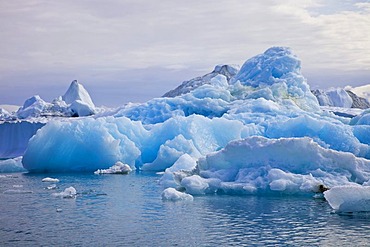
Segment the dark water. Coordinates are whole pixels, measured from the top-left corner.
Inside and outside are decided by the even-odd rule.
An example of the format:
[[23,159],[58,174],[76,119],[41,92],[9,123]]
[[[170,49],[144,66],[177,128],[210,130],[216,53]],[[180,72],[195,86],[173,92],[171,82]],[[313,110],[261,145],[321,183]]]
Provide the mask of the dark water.
[[[51,175],[60,179],[57,190],[44,189],[51,183],[40,182],[46,175],[18,174],[0,174],[0,246],[370,246],[370,215],[339,215],[331,213],[331,209],[325,201],[306,197],[280,196],[271,197],[247,196],[207,196],[195,197],[193,202],[163,202],[160,197],[162,189],[158,184],[159,176],[153,174],[107,175]],[[78,193],[76,199],[65,199],[54,197],[52,193],[61,191],[70,186],[75,187]]]

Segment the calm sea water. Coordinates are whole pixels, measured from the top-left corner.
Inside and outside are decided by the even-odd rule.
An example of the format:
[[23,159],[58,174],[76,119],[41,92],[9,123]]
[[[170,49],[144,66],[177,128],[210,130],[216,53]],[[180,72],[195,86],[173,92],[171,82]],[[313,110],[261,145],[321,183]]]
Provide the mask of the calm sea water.
[[[40,182],[46,174],[19,174],[0,174],[0,246],[207,246],[370,246],[370,216],[361,214],[353,215],[340,215],[331,213],[331,209],[325,201],[306,197],[280,196],[269,197],[249,196],[232,196],[220,195],[195,197],[194,202],[163,202],[160,197],[162,189],[158,182],[159,176],[154,174],[105,175],[73,174],[54,174],[50,176],[60,179],[57,190],[45,189],[52,184]],[[78,193],[76,199],[63,199],[52,196],[53,193],[62,191],[69,186],[75,187]]]

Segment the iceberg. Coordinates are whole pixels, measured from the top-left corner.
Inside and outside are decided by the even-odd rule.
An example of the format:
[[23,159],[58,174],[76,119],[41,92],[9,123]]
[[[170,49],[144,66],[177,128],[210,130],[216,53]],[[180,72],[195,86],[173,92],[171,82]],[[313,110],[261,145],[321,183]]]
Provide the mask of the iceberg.
[[[131,103],[110,111],[98,113],[89,117],[69,119],[53,119],[44,126],[30,139],[22,160],[24,168],[31,172],[73,172],[106,170],[119,161],[133,169],[164,173],[160,181],[164,187],[170,187],[177,190],[168,190],[168,198],[177,198],[179,190],[194,195],[221,193],[232,194],[267,194],[271,193],[286,194],[314,194],[320,192],[322,187],[331,188],[356,184],[360,186],[370,181],[370,141],[369,112],[365,111],[356,117],[344,115],[340,116],[322,108],[301,72],[301,62],[288,47],[272,47],[265,52],[246,61],[240,69],[234,66],[218,65],[214,71],[204,76],[185,82],[179,87],[165,94],[165,97],[155,98],[144,103]],[[79,97],[72,97],[75,102],[79,101],[88,102],[82,93]],[[72,88],[79,88],[73,83]]]

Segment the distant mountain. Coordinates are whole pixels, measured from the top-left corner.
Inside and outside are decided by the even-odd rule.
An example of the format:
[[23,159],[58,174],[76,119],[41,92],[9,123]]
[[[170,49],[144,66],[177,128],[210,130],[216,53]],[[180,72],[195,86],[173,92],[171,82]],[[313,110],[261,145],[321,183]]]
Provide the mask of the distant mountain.
[[[365,109],[370,108],[370,104],[367,99],[359,96],[360,95],[365,95],[364,93],[358,94],[354,92],[362,92],[358,90],[354,90],[349,87],[344,88],[346,89],[340,88],[332,88],[325,90],[317,89],[312,91],[318,100],[321,106],[327,106],[347,108],[354,108]],[[370,84],[368,88],[370,94]]]
[[163,97],[175,97],[180,95],[185,94],[203,85],[207,84],[211,84],[212,79],[219,75],[222,75],[226,77],[227,82],[238,73],[239,69],[239,67],[238,66],[230,65],[217,65],[213,71],[203,76],[197,77],[188,81],[184,81],[181,85],[174,89],[164,94]]
[[368,100],[366,98],[360,97],[356,94],[353,92],[349,90],[346,90],[346,91],[352,99],[353,103],[352,104],[352,108],[354,108],[365,109],[370,108],[370,104]]

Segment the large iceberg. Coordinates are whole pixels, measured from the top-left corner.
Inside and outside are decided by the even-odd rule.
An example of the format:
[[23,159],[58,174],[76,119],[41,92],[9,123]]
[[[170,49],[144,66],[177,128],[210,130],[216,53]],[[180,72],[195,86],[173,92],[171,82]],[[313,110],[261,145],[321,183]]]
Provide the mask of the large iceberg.
[[[339,116],[321,109],[317,98],[313,95],[305,78],[301,73],[301,62],[288,47],[274,47],[261,54],[246,61],[239,71],[236,67],[219,66],[209,74],[184,83],[178,88],[166,94],[166,97],[156,98],[141,104],[128,104],[111,111],[80,119],[57,119],[49,122],[31,138],[22,161],[25,168],[32,172],[49,172],[94,171],[108,168],[119,162],[127,164],[133,169],[164,172],[161,184],[173,187],[191,194],[226,193],[315,193],[320,191],[320,186],[330,187],[343,185],[362,184],[369,182],[370,163],[367,159],[370,155],[369,142],[370,130],[367,112],[355,119],[345,116]],[[172,189],[170,195],[176,195]]]

